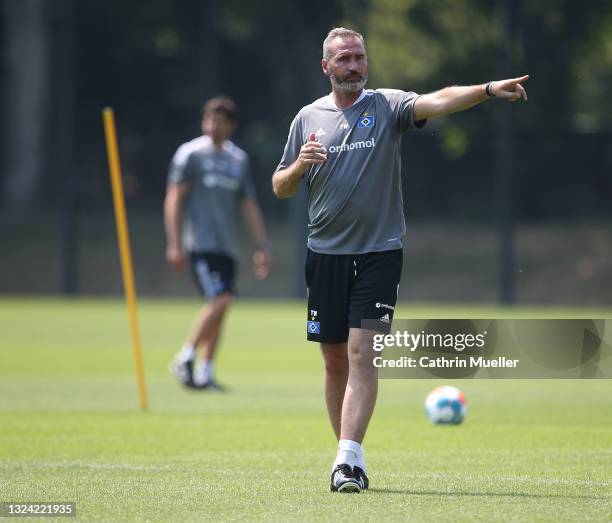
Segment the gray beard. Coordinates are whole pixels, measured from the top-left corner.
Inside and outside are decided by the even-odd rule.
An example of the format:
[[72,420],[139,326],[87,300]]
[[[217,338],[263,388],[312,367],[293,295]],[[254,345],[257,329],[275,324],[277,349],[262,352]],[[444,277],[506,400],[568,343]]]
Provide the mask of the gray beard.
[[339,81],[336,76],[332,74],[330,77],[333,89],[339,92],[348,93],[352,93],[361,91],[367,83],[368,76],[366,75],[362,80],[353,82],[347,81]]

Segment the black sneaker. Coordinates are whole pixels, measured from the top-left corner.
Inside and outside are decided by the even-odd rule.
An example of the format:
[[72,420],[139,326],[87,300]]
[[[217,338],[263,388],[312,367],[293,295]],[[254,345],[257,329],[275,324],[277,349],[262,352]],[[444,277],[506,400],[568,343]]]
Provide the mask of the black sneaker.
[[360,484],[362,489],[365,490],[369,488],[369,480],[364,470],[358,466],[354,466],[356,467],[353,467],[353,473],[355,477]]
[[170,372],[174,375],[178,382],[183,385],[189,387],[193,387],[194,385],[192,371],[193,373],[193,360],[188,361],[184,362],[180,362],[176,360],[172,361],[169,367]]
[[351,467],[347,464],[338,464],[331,475],[331,483],[330,490],[334,492],[357,493],[361,492],[362,488],[361,484],[355,477]]
[[227,390],[225,386],[213,380],[210,380],[203,383],[197,383],[194,381],[187,386],[193,389],[200,390],[206,390],[214,392],[226,392]]
[[203,386],[209,390],[217,392],[226,392],[227,390],[225,386],[213,380],[208,380]]

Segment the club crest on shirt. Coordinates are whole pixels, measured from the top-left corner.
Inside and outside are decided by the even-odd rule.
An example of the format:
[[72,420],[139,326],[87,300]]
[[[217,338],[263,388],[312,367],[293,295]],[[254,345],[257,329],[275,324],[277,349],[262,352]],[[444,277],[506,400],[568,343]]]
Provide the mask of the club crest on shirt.
[[375,123],[375,116],[368,115],[370,114],[366,112],[365,112],[359,117],[358,122],[358,128],[369,128],[374,127]]

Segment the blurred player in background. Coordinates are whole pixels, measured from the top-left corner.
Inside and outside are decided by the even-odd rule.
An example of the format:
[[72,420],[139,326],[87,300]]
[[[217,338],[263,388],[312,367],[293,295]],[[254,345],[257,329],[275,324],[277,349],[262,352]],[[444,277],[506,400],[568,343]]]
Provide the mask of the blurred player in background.
[[[402,249],[405,230],[400,171],[401,160],[400,139],[403,131],[423,127],[428,118],[464,110],[493,97],[513,101],[528,98],[522,84],[528,76],[470,86],[452,86],[424,95],[392,89],[364,89],[368,75],[368,63],[363,36],[349,29],[337,28],[330,31],[323,44],[322,70],[330,79],[332,92],[302,109],[292,123],[284,153],[272,180],[274,192],[280,198],[294,196],[303,178],[307,186],[309,213],[308,249],[305,272],[308,291],[307,338],[320,344],[325,366],[325,397],[330,420],[339,444],[336,458],[332,466],[331,491],[359,492],[369,484],[362,444],[377,398],[377,370],[373,363],[372,337],[375,331],[388,332],[395,308],[402,267]],[[363,320],[373,320],[371,327],[363,328]]]
[[[171,364],[171,369],[179,382],[191,388],[219,390],[224,388],[216,381],[213,366],[224,317],[233,297],[238,247],[236,231],[236,220],[240,206],[244,218],[252,233],[257,245],[253,259],[255,276],[259,279],[267,278],[270,266],[270,258],[266,228],[257,202],[247,154],[229,140],[237,126],[237,107],[230,98],[218,96],[206,102],[203,109],[202,129],[203,135],[180,146],[174,156],[170,165],[164,209],[164,216],[167,244],[166,259],[175,269],[184,270],[189,264],[197,285],[209,303],[200,310],[192,331]],[[197,348],[202,349],[196,363]]]

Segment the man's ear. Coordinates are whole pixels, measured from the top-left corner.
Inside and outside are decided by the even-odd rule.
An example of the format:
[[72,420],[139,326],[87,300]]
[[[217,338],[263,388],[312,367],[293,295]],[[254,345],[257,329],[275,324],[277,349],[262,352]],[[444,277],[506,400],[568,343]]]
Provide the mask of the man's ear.
[[321,66],[324,74],[329,77],[330,75],[329,69],[328,68],[328,64],[327,60],[323,59],[321,59]]

